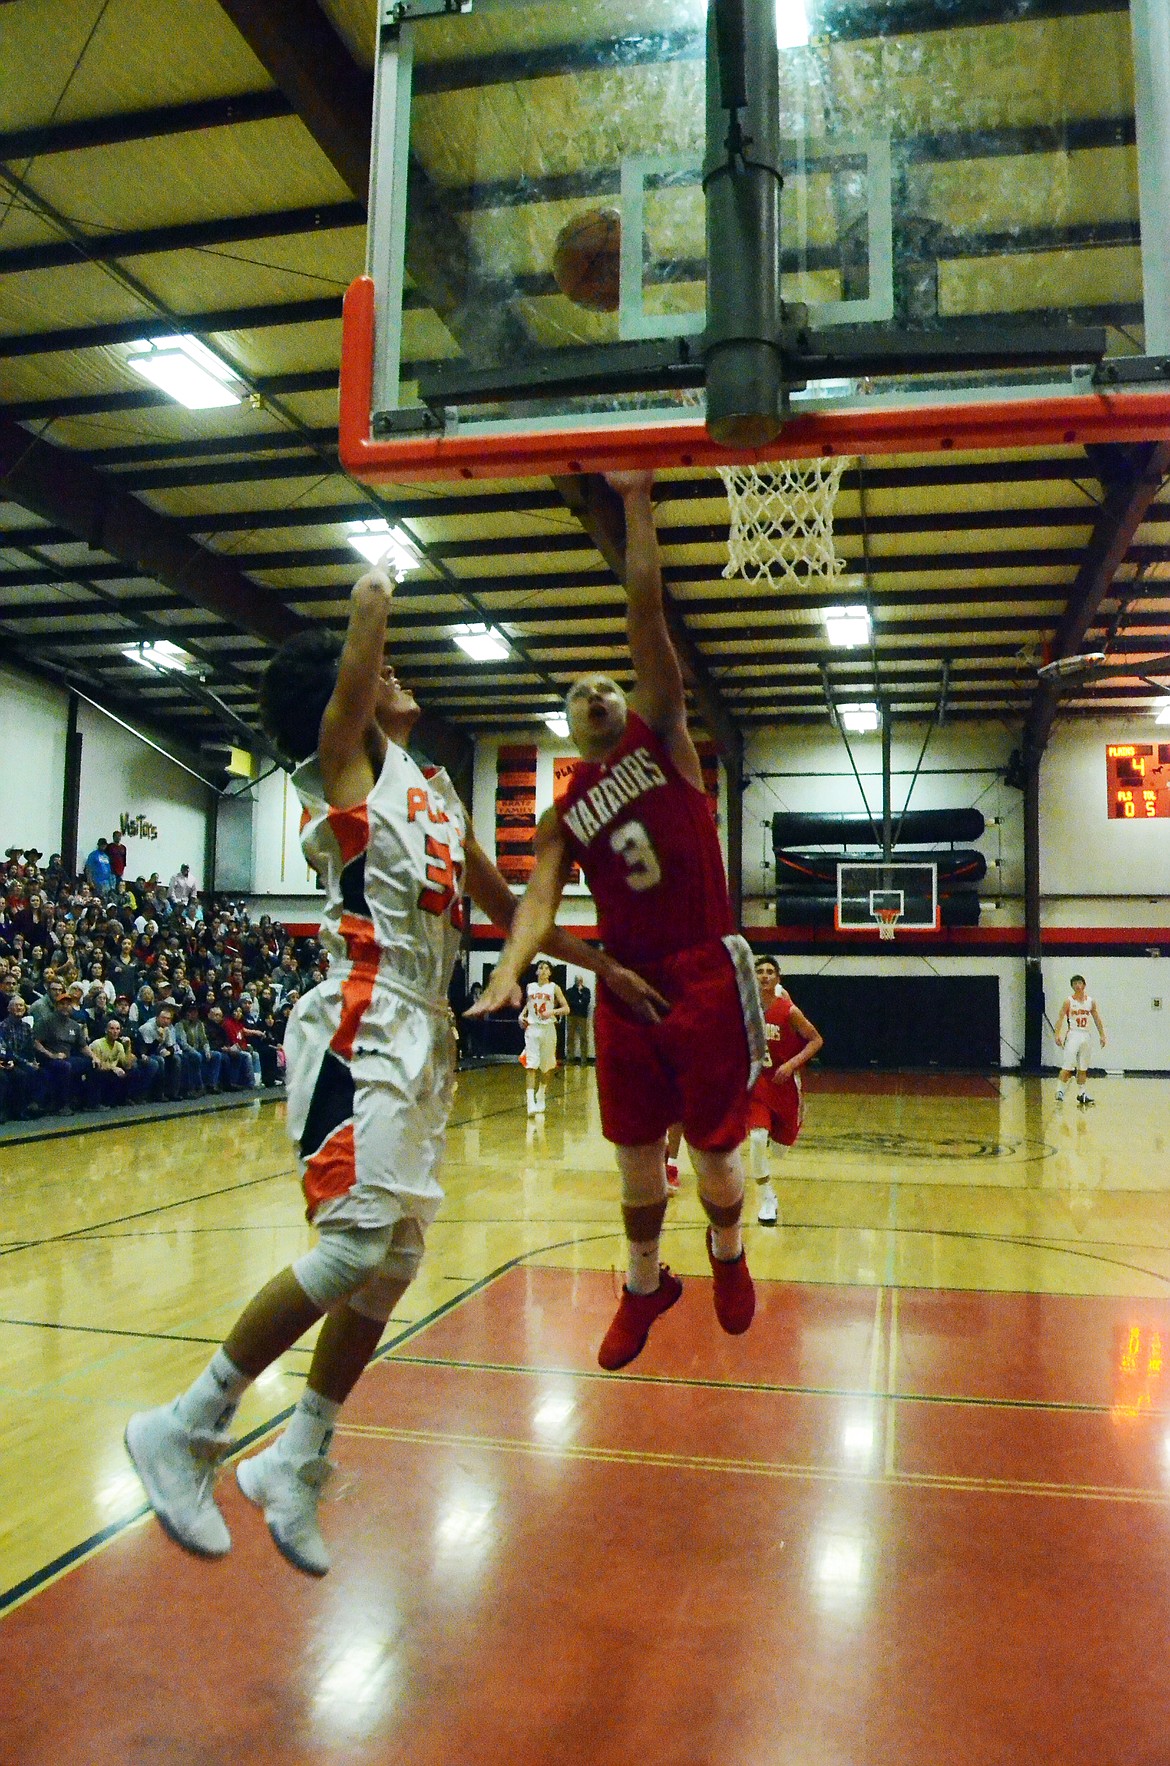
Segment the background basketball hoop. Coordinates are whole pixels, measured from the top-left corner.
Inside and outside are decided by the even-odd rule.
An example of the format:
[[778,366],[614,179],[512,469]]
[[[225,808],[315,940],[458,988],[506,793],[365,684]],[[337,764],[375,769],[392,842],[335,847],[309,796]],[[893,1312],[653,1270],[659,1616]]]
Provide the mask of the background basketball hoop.
[[901,917],[901,909],[894,907],[882,907],[873,909],[874,917],[878,923],[879,936],[882,941],[893,941],[895,936],[895,929]]

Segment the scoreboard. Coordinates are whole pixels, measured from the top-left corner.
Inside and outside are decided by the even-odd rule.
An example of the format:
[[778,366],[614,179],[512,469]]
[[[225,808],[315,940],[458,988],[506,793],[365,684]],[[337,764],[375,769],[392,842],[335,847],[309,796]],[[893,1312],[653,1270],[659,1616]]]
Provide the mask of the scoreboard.
[[1106,749],[1108,792],[1108,814],[1110,819],[1143,820],[1170,817],[1170,743],[1156,744],[1109,744]]

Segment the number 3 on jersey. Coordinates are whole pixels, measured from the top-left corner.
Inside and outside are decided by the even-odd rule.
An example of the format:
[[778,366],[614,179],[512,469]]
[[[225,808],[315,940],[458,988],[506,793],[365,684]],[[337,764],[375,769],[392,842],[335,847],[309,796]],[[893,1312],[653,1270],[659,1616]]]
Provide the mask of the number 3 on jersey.
[[425,837],[427,886],[420,893],[417,904],[423,911],[440,916],[452,907],[451,917],[454,924],[461,925],[462,902],[456,898],[463,867],[461,862],[453,860],[449,846],[427,833]]
[[635,820],[621,824],[610,836],[611,849],[625,862],[627,868],[625,880],[632,890],[642,891],[654,888],[661,880],[662,873],[658,857],[642,823]]

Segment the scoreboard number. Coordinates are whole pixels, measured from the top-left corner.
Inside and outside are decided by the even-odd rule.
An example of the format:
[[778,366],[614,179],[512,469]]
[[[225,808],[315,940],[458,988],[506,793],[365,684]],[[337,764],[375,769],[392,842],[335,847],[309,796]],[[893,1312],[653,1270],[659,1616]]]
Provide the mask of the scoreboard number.
[[1130,821],[1149,820],[1170,817],[1170,743],[1160,744],[1108,744],[1106,750],[1109,818]]

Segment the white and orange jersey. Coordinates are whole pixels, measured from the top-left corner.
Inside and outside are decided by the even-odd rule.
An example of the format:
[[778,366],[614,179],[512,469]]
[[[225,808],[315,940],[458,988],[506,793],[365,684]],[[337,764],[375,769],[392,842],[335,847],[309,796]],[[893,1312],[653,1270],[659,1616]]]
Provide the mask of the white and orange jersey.
[[530,1023],[541,1024],[554,1022],[554,1011],[556,1003],[556,987],[554,983],[542,984],[534,982],[527,985],[525,999],[525,1009]]
[[316,755],[298,766],[292,778],[303,806],[300,841],[308,864],[323,880],[326,894],[320,938],[331,959],[330,975],[355,967],[439,1006],[444,1005],[463,925],[462,885],[466,815],[445,771],[421,768],[402,748],[390,743],[380,774],[365,802],[348,809],[331,808],[325,800]]
[[1066,1002],[1066,1010],[1070,1029],[1075,1032],[1088,1031],[1091,1025],[1095,1001],[1086,993],[1085,997],[1079,1000],[1073,995]]

